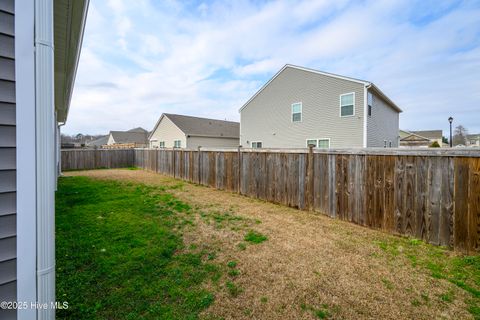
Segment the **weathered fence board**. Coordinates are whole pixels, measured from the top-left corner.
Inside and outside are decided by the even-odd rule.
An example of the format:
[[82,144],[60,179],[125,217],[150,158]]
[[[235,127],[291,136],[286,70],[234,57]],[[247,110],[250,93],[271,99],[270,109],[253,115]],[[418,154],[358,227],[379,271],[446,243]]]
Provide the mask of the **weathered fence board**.
[[430,243],[466,251],[480,251],[480,154],[463,150],[450,152],[440,151],[430,152],[423,150],[417,152],[381,150],[264,150],[200,149],[196,150],[148,149],[124,150],[62,150],[62,170],[129,167],[134,165],[145,169],[188,181],[261,199],[301,209],[317,211],[332,217],[392,233],[416,237]]

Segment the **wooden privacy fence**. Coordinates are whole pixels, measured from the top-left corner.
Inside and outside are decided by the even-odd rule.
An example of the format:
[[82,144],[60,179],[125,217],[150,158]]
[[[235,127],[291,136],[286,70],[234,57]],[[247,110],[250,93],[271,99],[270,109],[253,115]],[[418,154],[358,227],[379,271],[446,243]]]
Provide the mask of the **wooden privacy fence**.
[[61,166],[62,170],[79,170],[88,169],[111,168],[118,168],[134,166],[134,149],[122,149],[124,150],[117,149],[113,150],[95,149],[81,149],[77,150],[61,150]]
[[244,195],[301,209],[318,211],[331,217],[396,234],[412,236],[433,244],[446,246],[464,251],[478,251],[480,247],[480,153],[476,151],[419,151],[394,149],[332,150],[257,150],[253,149],[227,150],[135,149],[133,158],[136,166],[184,180],[216,188],[240,193]]

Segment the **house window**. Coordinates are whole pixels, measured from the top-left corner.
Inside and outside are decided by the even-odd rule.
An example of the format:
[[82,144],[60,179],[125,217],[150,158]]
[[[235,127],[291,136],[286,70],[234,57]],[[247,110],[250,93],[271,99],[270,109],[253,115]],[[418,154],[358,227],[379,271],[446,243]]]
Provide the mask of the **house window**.
[[292,115],[292,122],[301,122],[302,120],[302,103],[300,102],[298,103],[294,103],[291,105]]
[[370,105],[368,105],[368,116],[371,117],[372,113],[372,106]]
[[174,148],[180,148],[181,146],[181,140],[175,140],[174,143]]
[[387,140],[384,140],[384,148],[387,148]]
[[255,149],[258,148],[262,148],[262,142],[251,142],[251,147]]
[[308,147],[311,145],[313,145],[315,147],[319,146],[317,144],[317,139],[307,139],[306,144],[307,148]]
[[368,116],[371,116],[372,114],[373,98],[373,94],[370,92],[368,92],[367,95],[368,114]]
[[341,117],[352,116],[354,115],[354,102],[355,94],[353,93],[347,93],[349,94],[344,94],[340,95],[340,115]]
[[389,141],[389,147],[392,148],[392,141]]
[[318,139],[318,148],[330,148],[330,139]]
[[165,148],[165,141],[160,141],[159,144],[160,149],[161,148]]

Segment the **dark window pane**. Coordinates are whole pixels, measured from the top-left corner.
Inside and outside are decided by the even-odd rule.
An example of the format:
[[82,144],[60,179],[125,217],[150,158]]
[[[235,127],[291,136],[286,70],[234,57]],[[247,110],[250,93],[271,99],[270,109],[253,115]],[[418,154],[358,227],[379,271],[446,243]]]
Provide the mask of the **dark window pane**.
[[297,122],[301,121],[301,113],[293,113],[292,116],[292,120],[293,122]]
[[351,116],[353,115],[353,111],[354,109],[353,105],[348,105],[346,106],[342,106],[341,109],[341,116]]

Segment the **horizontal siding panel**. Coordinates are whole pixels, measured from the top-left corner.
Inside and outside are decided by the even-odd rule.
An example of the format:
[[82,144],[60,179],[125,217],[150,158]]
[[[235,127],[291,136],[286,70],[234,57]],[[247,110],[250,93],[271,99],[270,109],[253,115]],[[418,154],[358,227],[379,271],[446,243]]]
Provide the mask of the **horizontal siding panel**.
[[8,237],[11,237],[16,235],[16,216],[17,215],[13,214],[12,215],[0,216],[0,239]]
[[13,14],[14,12],[14,0],[0,0],[0,10],[2,10]]
[[2,34],[0,34],[0,43],[2,44],[0,47],[0,56],[9,58],[13,59],[15,58],[14,41],[14,37]]
[[14,34],[14,16],[13,14],[0,11],[0,33],[8,34],[9,35],[13,36]]
[[15,102],[15,83],[10,81],[0,80],[0,102],[16,103]]
[[12,170],[10,171],[0,171],[0,193],[7,192],[11,192],[16,191],[16,171]]
[[16,123],[16,108],[15,104],[9,103],[4,103],[0,102],[0,125],[15,125]]
[[0,170],[12,170],[16,169],[16,149],[14,148],[0,148]]
[[0,285],[16,280],[16,259],[12,259],[12,260],[5,261],[0,263]]
[[0,57],[0,80],[5,80],[14,81],[15,79],[15,61],[11,59]]
[[16,237],[12,237],[8,238],[0,239],[0,263],[4,261],[9,260],[16,258]]
[[13,126],[4,126],[0,125],[0,147],[15,147],[16,145],[16,128]]
[[16,192],[12,192],[8,193],[0,193],[0,216],[5,215],[16,213]]

